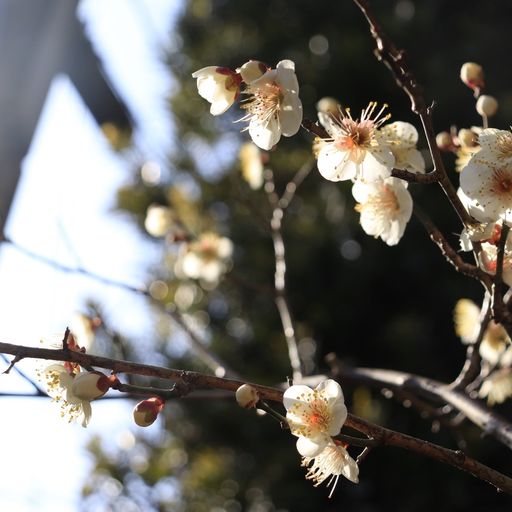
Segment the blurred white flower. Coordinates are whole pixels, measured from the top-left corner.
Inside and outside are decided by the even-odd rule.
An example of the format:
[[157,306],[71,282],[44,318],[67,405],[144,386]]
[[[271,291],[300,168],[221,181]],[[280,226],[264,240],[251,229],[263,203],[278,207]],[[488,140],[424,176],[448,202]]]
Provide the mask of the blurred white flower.
[[[508,365],[512,362],[510,359],[512,356],[512,343],[506,331],[502,325],[491,320],[488,324],[482,338],[479,349],[479,353],[483,360],[494,366],[498,364],[503,365]],[[475,343],[483,320],[480,308],[472,301],[468,299],[460,299],[455,306],[454,315],[454,321],[456,334],[460,337],[462,342],[468,344]]]
[[277,144],[282,135],[289,137],[297,133],[302,121],[302,104],[298,95],[299,87],[295,72],[295,64],[290,60],[283,60],[278,63],[276,69],[270,69],[258,78],[249,82],[245,91],[250,96],[241,104],[241,108],[245,109],[247,113],[241,120],[250,122],[247,128],[254,143],[262,149],[269,150]]
[[511,341],[503,326],[491,320],[485,332],[484,336],[480,345],[479,352],[483,360],[488,361],[492,366],[502,362],[502,359],[507,349],[511,344]]
[[396,178],[391,177],[386,179],[370,182],[356,181],[353,186],[352,191],[353,196],[357,202],[356,210],[360,212],[360,222],[363,229],[366,233],[375,237],[379,237],[390,246],[397,244],[403,235],[406,226],[412,214],[413,204],[412,199],[404,181]]
[[234,71],[226,67],[208,66],[193,73],[191,76],[197,79],[198,94],[211,103],[210,112],[213,115],[219,115],[225,112],[234,102],[239,95],[241,79],[240,75]]
[[152,204],[147,209],[144,224],[146,231],[152,236],[157,238],[165,236],[170,230],[173,225],[173,214],[171,208],[157,204]]
[[394,167],[416,173],[425,173],[425,162],[421,153],[416,147],[418,140],[418,133],[415,127],[409,123],[398,121],[382,126],[379,131],[381,139],[388,141],[391,150],[395,158]]
[[381,117],[388,105],[384,105],[376,114],[377,102],[371,102],[361,113],[361,118],[354,120],[349,109],[340,110],[340,115],[336,116],[323,112],[318,113],[320,122],[330,137],[323,140],[318,156],[318,168],[323,177],[331,181],[339,181],[353,179],[368,181],[389,177],[395,164],[395,158],[389,144],[380,137],[377,129],[390,118],[389,114]]
[[468,344],[475,343],[479,330],[481,319],[481,310],[474,302],[468,299],[460,299],[456,304],[454,311],[454,317],[455,331],[463,343]]
[[315,487],[321,484],[328,478],[327,486],[333,486],[328,497],[331,497],[336,487],[340,475],[342,475],[354,483],[358,483],[359,468],[357,464],[350,456],[344,447],[336,441],[331,441],[319,454],[313,457],[302,457],[302,466],[307,467],[308,471],[306,475],[307,479],[313,480]]
[[70,320],[69,327],[79,347],[89,350],[92,346],[95,338],[95,329],[101,321],[97,318],[92,318],[82,313],[75,313]]
[[243,177],[250,187],[255,190],[260,188],[263,184],[263,173],[264,169],[261,152],[255,144],[250,142],[242,144],[239,155]]
[[198,237],[195,241],[185,244],[175,266],[175,271],[178,276],[182,275],[189,278],[203,280],[208,283],[215,284],[228,269],[233,249],[233,244],[228,238],[220,236],[212,232],[205,232]]
[[343,393],[340,386],[336,381],[329,379],[320,383],[314,390],[304,385],[293,385],[286,390],[283,397],[283,403],[287,411],[286,417],[292,434],[298,437],[297,444],[297,450],[304,457],[316,457],[332,440],[332,436],[338,435],[347,417],[347,411],[344,401]]
[[512,396],[512,369],[508,368],[504,368],[494,372],[484,380],[479,391],[479,396],[483,398],[487,398],[488,403],[492,406],[496,403],[501,403]]

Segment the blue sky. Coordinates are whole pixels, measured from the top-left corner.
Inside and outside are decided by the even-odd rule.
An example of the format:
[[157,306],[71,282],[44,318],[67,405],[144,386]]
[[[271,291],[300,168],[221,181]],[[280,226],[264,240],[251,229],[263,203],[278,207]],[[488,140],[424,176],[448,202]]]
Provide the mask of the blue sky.
[[[135,285],[145,283],[147,266],[159,255],[136,231],[127,219],[112,213],[116,189],[130,178],[126,164],[120,156],[112,151],[66,75],[54,79],[29,153],[23,162],[21,178],[6,229],[9,238],[34,252],[70,266],[80,265],[95,273]],[[56,405],[45,399],[24,399],[2,398],[0,404],[2,423],[2,465],[4,469],[0,483],[0,509],[11,512],[40,511],[62,512],[77,509],[81,484],[92,466],[83,449],[93,433],[108,432],[113,443],[126,443],[132,429],[131,404],[120,401],[93,404],[93,418],[88,429],[62,421]],[[137,122],[136,142],[147,159],[161,161],[171,146],[173,125],[163,105],[172,82],[159,58],[159,52],[167,43],[168,31],[180,2],[164,0],[82,0],[79,13],[86,20],[89,34],[105,63],[106,70],[119,93],[132,111]],[[93,298],[103,303],[113,324],[136,336],[148,331],[147,315],[128,314],[135,311],[144,312],[144,301],[128,292],[100,284],[84,276],[61,273],[27,257],[5,244],[0,250],[0,304],[5,314],[0,325],[0,340],[26,345],[38,345],[41,339],[63,332],[74,312],[82,310],[86,299]],[[0,376],[0,391],[29,391],[30,387],[13,373]],[[30,373],[35,365],[30,361],[19,364]]]

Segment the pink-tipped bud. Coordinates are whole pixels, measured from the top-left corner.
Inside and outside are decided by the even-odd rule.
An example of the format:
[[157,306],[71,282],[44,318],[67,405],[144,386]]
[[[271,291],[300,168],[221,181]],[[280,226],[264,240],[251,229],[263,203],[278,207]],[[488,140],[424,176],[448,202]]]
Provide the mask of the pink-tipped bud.
[[77,375],[73,381],[72,386],[72,394],[81,400],[91,401],[104,395],[111,386],[112,383],[110,378],[106,375],[97,371],[91,371],[89,372],[84,372]]
[[443,150],[444,151],[451,151],[455,149],[455,148],[452,137],[450,133],[446,131],[444,131],[436,135],[436,143],[439,149]]
[[247,408],[251,408],[255,407],[258,402],[260,398],[259,393],[256,388],[248,384],[244,384],[238,388],[236,392],[236,399],[238,403],[241,407]]
[[476,103],[476,109],[478,113],[482,116],[490,117],[494,116],[498,109],[498,104],[497,100],[493,97],[488,95],[481,95],[478,99]]
[[147,399],[140,402],[136,405],[133,411],[133,415],[134,421],[138,426],[145,427],[152,425],[156,420],[160,411],[164,408],[164,401],[159,397],[153,397],[148,399]]
[[461,80],[477,94],[485,86],[484,79],[484,75],[483,68],[479,64],[472,62],[465,62],[461,68],[460,75]]
[[236,70],[240,75],[243,81],[248,84],[256,80],[269,70],[268,66],[262,62],[255,60],[250,60],[244,64]]

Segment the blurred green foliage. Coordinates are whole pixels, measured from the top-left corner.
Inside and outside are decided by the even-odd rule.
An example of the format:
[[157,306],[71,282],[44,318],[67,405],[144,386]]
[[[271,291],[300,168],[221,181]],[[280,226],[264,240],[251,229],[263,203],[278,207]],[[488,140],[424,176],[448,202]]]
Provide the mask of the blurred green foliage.
[[[271,385],[285,380],[290,371],[284,338],[272,296],[274,260],[269,228],[270,209],[264,190],[252,191],[241,178],[236,155],[240,144],[249,137],[231,122],[243,116],[236,106],[218,119],[209,115],[209,106],[198,94],[191,72],[211,64],[235,68],[253,57],[274,66],[282,58],[295,60],[306,118],[315,119],[315,103],[324,96],[334,96],[356,113],[371,100],[389,103],[394,120],[410,121],[420,129],[404,95],[386,69],[372,55],[374,45],[364,19],[352,2],[289,0],[191,0],[186,3],[171,38],[168,62],[176,84],[170,99],[178,148],[169,157],[169,174],[158,184],[145,184],[136,168],[132,184],[119,191],[119,209],[131,213],[142,230],[146,208],[154,202],[175,208],[192,232],[213,228],[232,239],[235,245],[233,269],[216,289],[198,291],[188,312],[202,322],[202,335],[210,340],[211,348],[248,380]],[[304,478],[293,438],[270,419],[238,408],[232,399],[189,399],[166,405],[164,420],[146,432],[135,431],[136,442],[125,449],[114,449],[107,439],[96,440],[90,445],[96,468],[84,490],[84,510],[226,512],[339,510],[350,511],[426,511],[509,510],[508,500],[483,483],[434,461],[387,449],[377,449],[362,463],[359,486],[342,480],[330,501],[325,488],[314,489]],[[479,285],[453,271],[413,218],[399,246],[390,248],[362,233],[348,183],[326,183],[315,170],[303,183],[284,220],[288,293],[299,337],[309,352],[309,372],[327,372],[323,356],[333,351],[347,364],[409,371],[448,382],[458,374],[464,359],[464,349],[453,333],[452,310],[459,297],[482,298]],[[512,117],[511,69],[503,64],[510,45],[508,36],[512,5],[503,1],[372,1],[381,24],[398,46],[405,48],[428,101],[436,100],[434,119],[437,131],[479,124],[471,93],[457,78],[461,64],[468,59],[482,64],[487,72],[489,91],[501,101],[495,126],[507,127]],[[431,433],[431,424],[416,413],[363,387],[343,386],[350,409],[376,422],[455,448],[455,438],[449,430]],[[193,354],[173,349],[178,330],[166,320],[161,307],[154,307],[155,327],[143,347],[124,339],[128,356],[155,360],[170,367],[206,370]],[[268,160],[279,192],[311,155],[311,135],[301,132],[292,139],[283,139]],[[413,196],[456,246],[460,224],[440,191],[433,186],[409,186]],[[476,429],[464,426],[461,433],[467,441],[469,454],[508,473],[502,449],[493,439],[481,439]],[[173,295],[178,286],[166,259],[154,272],[155,278],[169,283],[164,307],[173,307]],[[328,43],[328,51],[315,53],[314,37],[321,35]]]

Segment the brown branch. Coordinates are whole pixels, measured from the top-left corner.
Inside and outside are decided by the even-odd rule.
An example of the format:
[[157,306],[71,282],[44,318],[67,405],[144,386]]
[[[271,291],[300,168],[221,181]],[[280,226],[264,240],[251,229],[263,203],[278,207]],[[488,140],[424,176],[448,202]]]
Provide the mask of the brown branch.
[[454,451],[432,443],[412,437],[402,433],[378,426],[377,428],[372,424],[360,418],[349,415],[347,422],[352,427],[369,434],[383,446],[390,446],[405,449],[445,463],[457,468],[465,471],[480,479],[485,481],[494,486],[499,490],[512,494],[512,479],[477,461],[467,456],[460,450]]
[[[22,358],[36,358],[48,360],[68,361],[82,365],[108,369],[116,373],[128,373],[171,380],[179,384],[176,389],[182,390],[182,394],[192,392],[198,389],[206,389],[227,390],[233,392],[244,382],[236,380],[216,377],[195,372],[191,372],[126,361],[116,360],[79,352],[60,349],[58,350],[35,347],[28,347],[5,343],[0,343],[0,353],[8,354]],[[406,449],[451,465],[459,469],[463,470],[505,492],[512,494],[512,479],[478,462],[459,451],[453,451],[435,444],[385,428],[349,414],[345,425],[374,439],[382,446],[392,446]],[[283,390],[274,388],[252,384],[257,389],[262,399],[282,403]]]
[[464,225],[471,225],[474,221],[462,204],[446,172],[440,151],[436,143],[432,115],[432,106],[428,106],[423,95],[423,90],[413,74],[407,61],[405,50],[397,48],[384,32],[376,20],[366,0],[353,0],[363,13],[369,25],[371,34],[376,44],[375,55],[392,73],[398,85],[409,97],[412,111],[418,115],[421,121],[427,141],[434,168],[433,173]]
[[403,372],[384,369],[362,368],[351,368],[338,365],[333,373],[333,378],[338,379],[344,382],[349,381],[366,384],[378,389],[388,388],[392,389],[407,390],[432,401],[439,403],[448,404],[464,414],[466,418],[481,429],[485,435],[491,436],[512,450],[512,425],[503,418],[486,407],[482,402],[469,397],[465,393],[455,390],[450,386],[435,380]]
[[488,291],[492,285],[492,280],[490,276],[478,267],[468,263],[463,260],[459,253],[457,253],[445,238],[441,232],[432,221],[419,207],[415,205],[413,210],[415,215],[420,221],[426,230],[433,242],[437,245],[448,262],[459,272],[480,281]]

